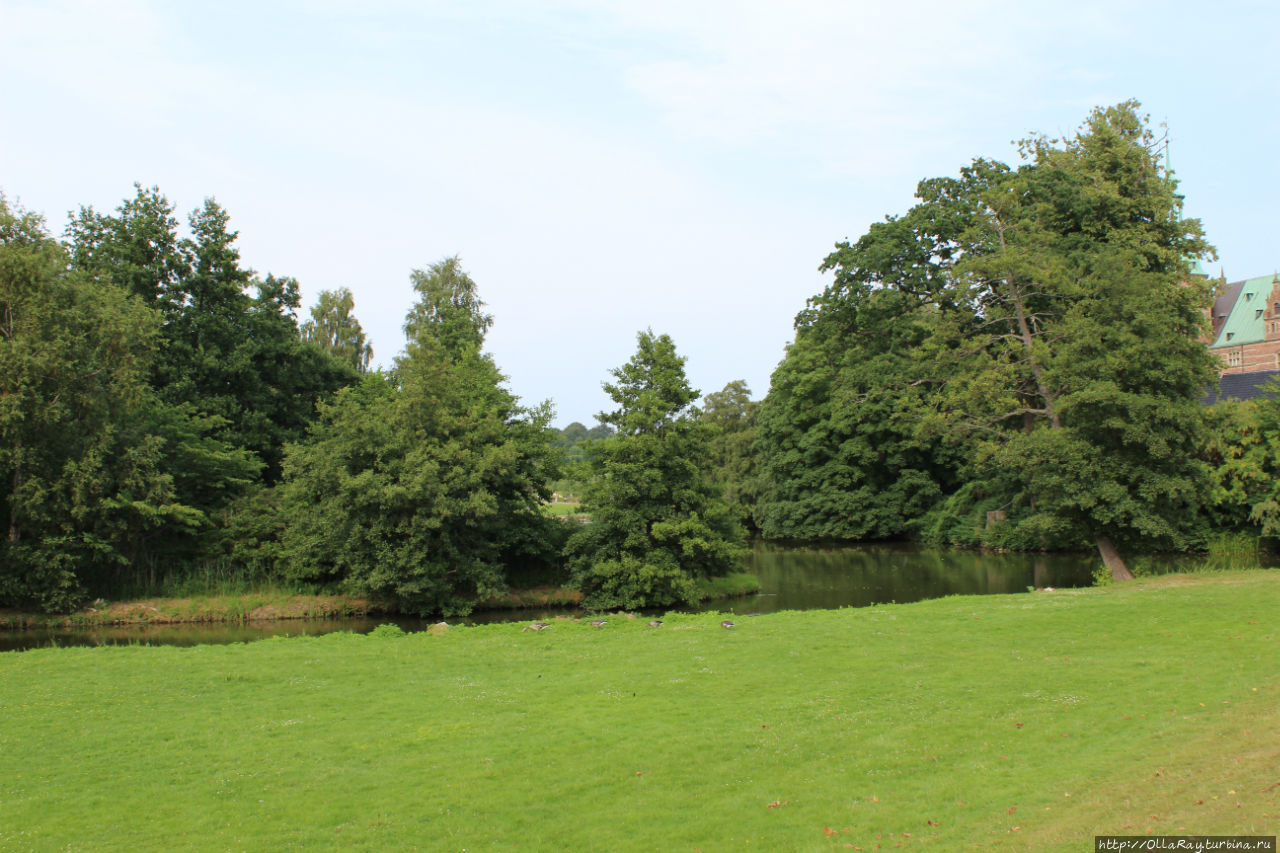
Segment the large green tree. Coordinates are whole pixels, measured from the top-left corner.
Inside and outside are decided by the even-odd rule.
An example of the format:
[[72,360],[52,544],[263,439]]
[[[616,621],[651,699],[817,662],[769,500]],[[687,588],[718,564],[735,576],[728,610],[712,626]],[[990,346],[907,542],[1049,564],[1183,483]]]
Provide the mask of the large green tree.
[[549,432],[550,408],[524,409],[511,394],[491,357],[480,350],[490,321],[470,279],[451,258],[411,277],[418,299],[405,324],[408,341],[391,374],[373,373],[321,406],[321,416],[305,441],[291,447],[285,462],[284,505],[284,552],[291,575],[305,580],[341,582],[349,590],[391,599],[404,609],[424,613],[463,613],[478,600],[502,591],[510,573],[535,563],[547,568],[558,553],[563,525],[541,512],[557,467]]
[[833,282],[795,317],[796,337],[775,373],[759,414],[758,441],[760,494],[756,515],[764,535],[773,538],[883,539],[915,533],[927,512],[956,486],[964,439],[924,433],[919,427],[931,410],[938,387],[932,366],[919,357],[920,347],[934,333],[939,307],[949,305],[950,270],[964,219],[954,210],[961,181],[946,179],[921,182],[918,192],[923,203],[903,216],[876,223],[856,242],[839,244],[820,267],[833,273]]
[[[929,476],[948,495],[949,511],[998,509],[1008,520],[979,535],[988,543],[1034,547],[1094,543],[1115,577],[1128,577],[1119,549],[1183,546],[1207,485],[1205,466],[1196,459],[1202,412],[1197,400],[1213,377],[1213,361],[1200,341],[1208,288],[1189,276],[1189,259],[1210,252],[1197,221],[1183,217],[1176,182],[1157,160],[1151,133],[1135,102],[1094,111],[1077,134],[1063,141],[1037,137],[1023,144],[1024,163],[1017,168],[979,159],[955,177],[923,181],[913,210],[877,224],[859,242],[842,244],[827,262],[837,281],[802,314],[792,355],[814,353],[770,392],[781,404],[794,389],[808,389],[810,400],[788,409],[768,401],[760,419],[766,472],[777,483],[788,462],[802,473],[781,476],[782,484],[811,476],[795,493],[800,518],[810,514],[802,502],[825,489],[847,495],[895,450],[924,442],[930,459],[947,463],[946,447],[963,453],[951,471],[963,480],[959,490],[947,487],[947,474]],[[830,466],[825,461],[857,431],[821,432],[823,402],[867,432],[888,424],[893,432]],[[850,506],[861,513],[873,497],[864,492]],[[825,360],[811,338],[829,342]],[[890,401],[879,414],[869,407]]]
[[700,395],[686,380],[683,361],[669,336],[639,333],[637,351],[628,363],[612,371],[613,381],[603,386],[618,408],[598,416],[600,421],[617,429],[613,436],[593,442],[588,453],[591,476],[583,496],[583,509],[593,520],[574,534],[566,548],[570,572],[590,603],[596,606],[662,606],[696,599],[695,579],[734,571],[743,552],[741,526],[709,477],[708,463],[714,428],[701,419],[694,404]]
[[[208,423],[158,401],[148,383],[161,319],[138,295],[73,270],[63,248],[46,234],[40,217],[11,207],[0,197],[0,478],[0,501],[7,528],[0,560],[0,602],[65,610],[90,593],[116,588],[174,554],[173,542],[193,543],[211,526],[207,510],[188,499],[198,489],[215,490],[246,481],[257,466],[207,436]],[[186,488],[173,466],[178,459],[203,463],[187,476],[216,475],[217,480]]]
[[956,263],[958,302],[970,311],[950,313],[961,322],[933,338],[936,356],[956,371],[943,410],[961,424],[1021,422],[1022,429],[989,432],[989,468],[1015,476],[1021,487],[1010,495],[1018,527],[1049,540],[1091,539],[1115,579],[1131,578],[1118,551],[1124,547],[1182,547],[1208,487],[1207,470],[1197,457],[1203,414],[1199,399],[1215,377],[1214,360],[1201,341],[1209,283],[1190,277],[1190,260],[1210,252],[1198,221],[1184,217],[1175,181],[1155,156],[1153,136],[1134,102],[1094,111],[1076,135],[1059,143],[1039,136],[1023,146],[1029,163],[980,194],[968,238],[975,248]]
[[188,217],[189,236],[180,236],[173,207],[156,188],[137,187],[135,197],[122,203],[112,215],[83,207],[68,225],[67,234],[73,266],[98,281],[112,283],[136,295],[161,314],[162,357],[152,363],[151,382],[164,402],[217,418],[212,422],[215,436],[233,446],[254,452],[263,462],[262,476],[268,484],[278,480],[284,443],[301,438],[319,400],[357,378],[353,360],[331,356],[318,345],[302,340],[295,316],[300,303],[298,282],[290,278],[260,277],[243,267],[228,213],[211,198]]
[[885,539],[914,532],[922,517],[955,483],[955,456],[942,441],[919,431],[934,386],[919,382],[914,352],[929,331],[928,318],[921,313],[918,297],[891,288],[852,295],[839,305],[839,314],[810,313],[798,319],[796,339],[772,377],[771,388],[760,412],[757,445],[761,474],[756,516],[763,533],[770,538]]

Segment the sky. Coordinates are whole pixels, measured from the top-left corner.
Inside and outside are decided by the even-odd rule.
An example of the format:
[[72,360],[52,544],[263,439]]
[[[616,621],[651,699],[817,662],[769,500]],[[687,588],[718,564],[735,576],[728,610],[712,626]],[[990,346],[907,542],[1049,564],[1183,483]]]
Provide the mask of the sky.
[[320,291],[349,287],[379,364],[389,365],[402,347],[412,271],[457,254],[495,319],[486,346],[525,403],[553,402],[559,427],[613,408],[600,386],[633,355],[640,330],[671,334],[693,385],[706,394],[740,378],[761,399],[793,333],[793,317],[829,280],[817,269],[838,241],[857,239],[873,221],[908,210],[919,179],[954,174],[976,156],[1017,162],[1014,142],[1037,132],[1056,138],[1076,131],[1092,108],[1137,98],[1159,133],[1165,124],[1187,215],[1200,218],[1220,257],[1205,267],[1234,281],[1280,270],[1277,201],[1280,197],[1280,6],[1269,2],[1092,2],[749,0],[542,0],[241,2],[0,0],[0,192],[43,215],[56,235],[81,205],[110,212],[140,184],[159,187],[184,217],[211,196],[229,212],[245,266],[301,282],[304,319]]

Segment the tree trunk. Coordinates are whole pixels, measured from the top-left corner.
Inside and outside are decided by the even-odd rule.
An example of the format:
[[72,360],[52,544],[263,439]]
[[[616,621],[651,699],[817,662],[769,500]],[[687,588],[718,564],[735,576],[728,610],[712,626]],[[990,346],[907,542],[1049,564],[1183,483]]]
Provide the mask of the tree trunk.
[[1094,538],[1105,566],[1111,573],[1112,579],[1118,582],[1123,581],[1133,580],[1134,576],[1127,568],[1111,540],[1107,535],[1099,533]]

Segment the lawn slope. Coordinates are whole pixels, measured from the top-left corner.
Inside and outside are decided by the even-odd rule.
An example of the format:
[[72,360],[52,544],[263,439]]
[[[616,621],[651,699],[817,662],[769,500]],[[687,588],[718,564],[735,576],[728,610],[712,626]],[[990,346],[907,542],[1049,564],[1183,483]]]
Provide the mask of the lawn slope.
[[342,635],[195,648],[48,649],[0,655],[0,850],[368,850],[1087,849],[1094,833],[1276,834],[1280,812],[1280,571],[1162,578],[1106,589],[948,599],[905,605],[742,618],[728,631],[714,615],[672,616],[658,629],[618,616],[601,629],[563,619],[541,633],[494,625],[399,637]]

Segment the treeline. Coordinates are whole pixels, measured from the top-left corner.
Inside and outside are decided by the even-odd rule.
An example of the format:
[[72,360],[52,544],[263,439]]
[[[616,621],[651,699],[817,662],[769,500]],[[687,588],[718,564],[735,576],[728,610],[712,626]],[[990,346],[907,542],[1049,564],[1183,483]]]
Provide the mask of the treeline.
[[[0,605],[65,610],[95,595],[142,594],[216,566],[234,578],[371,595],[419,613],[460,612],[514,584],[567,583],[599,606],[667,605],[692,599],[697,579],[734,570],[747,528],[766,538],[888,539],[1018,549],[1096,547],[1115,577],[1127,577],[1122,551],[1199,548],[1216,532],[1280,532],[1280,402],[1202,406],[1219,368],[1202,341],[1213,282],[1190,276],[1191,260],[1212,254],[1197,220],[1189,219],[1136,103],[1094,111],[1076,136],[1026,140],[1018,166],[978,158],[954,176],[921,181],[916,206],[837,246],[822,264],[834,281],[796,317],[796,335],[761,402],[739,381],[698,401],[670,338],[643,331],[634,356],[604,386],[615,406],[593,427],[550,428],[550,405],[523,406],[482,346],[493,319],[456,257],[410,273],[416,300],[404,321],[405,347],[386,370],[370,371],[371,352],[347,290],[325,293],[300,325],[298,282],[242,268],[227,214],[212,199],[190,215],[185,233],[159,190],[141,188],[110,215],[82,208],[55,239],[39,216],[0,199],[0,519]],[[543,508],[556,483],[571,483],[590,525],[555,519]]]
[[156,189],[142,189],[110,215],[84,208],[71,218],[62,241],[51,238],[41,217],[0,199],[0,506],[6,529],[0,559],[0,602],[52,609],[74,605],[90,591],[137,587],[174,568],[230,555],[238,499],[280,481],[286,444],[303,438],[318,401],[356,380],[368,361],[305,338],[295,321],[299,288],[292,278],[259,277],[241,266],[226,212],[211,199],[189,216],[187,236],[180,236],[173,207]]
[[[81,208],[56,240],[39,216],[0,199],[0,510],[7,526],[0,550],[0,605],[65,611],[96,595],[143,595],[215,568],[234,579],[371,595],[411,613],[457,613],[517,583],[572,582],[595,604],[659,605],[692,599],[694,578],[729,572],[740,553],[742,535],[706,475],[708,432],[670,338],[643,333],[638,354],[607,387],[619,407],[594,429],[551,430],[549,405],[522,407],[482,344],[493,320],[456,257],[410,273],[416,301],[404,321],[405,347],[387,371],[369,371],[371,353],[348,290],[324,293],[300,326],[298,282],[242,268],[227,214],[212,199],[190,215],[186,235],[159,190],[140,188],[111,215]],[[542,508],[568,460],[588,482],[582,508],[596,519],[589,529],[553,518]]]

